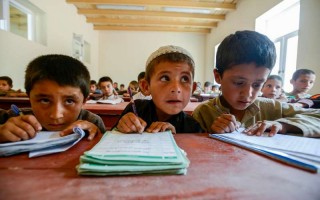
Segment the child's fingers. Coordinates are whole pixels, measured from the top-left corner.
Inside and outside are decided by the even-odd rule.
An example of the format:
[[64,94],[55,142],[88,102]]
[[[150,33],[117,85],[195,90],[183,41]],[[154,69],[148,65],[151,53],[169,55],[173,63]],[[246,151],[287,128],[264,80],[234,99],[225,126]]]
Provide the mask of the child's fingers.
[[215,133],[227,133],[235,131],[238,126],[238,123],[233,115],[227,114],[223,114],[216,119],[211,127],[212,131]]
[[176,132],[175,128],[174,127],[174,126],[169,123],[165,122],[153,122],[147,130],[147,132],[152,132],[152,133],[165,131],[167,130],[171,130],[171,131],[174,135]]
[[120,119],[118,124],[117,127],[120,132],[126,133],[139,132],[143,132],[145,125],[143,125],[142,126],[141,121],[145,122],[143,120],[138,118],[137,116],[132,113],[128,113],[125,115]]
[[78,127],[82,129],[87,131],[88,133],[88,140],[92,140],[98,132],[99,134],[100,132],[100,131],[98,127],[94,124],[88,121],[84,120],[78,120],[70,125],[66,128],[60,132],[60,136],[64,136],[75,132],[73,131],[74,127]]
[[32,138],[35,137],[36,133],[42,129],[41,125],[35,117],[36,116],[30,115],[25,115],[21,116],[15,117],[9,119],[7,125],[11,127],[8,130],[15,135],[23,140],[27,140]]

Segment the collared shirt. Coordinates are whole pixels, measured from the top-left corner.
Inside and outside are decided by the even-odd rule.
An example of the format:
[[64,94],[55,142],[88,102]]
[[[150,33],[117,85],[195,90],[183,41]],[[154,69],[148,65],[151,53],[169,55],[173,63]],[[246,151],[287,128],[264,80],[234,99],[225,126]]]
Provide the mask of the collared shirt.
[[[202,131],[201,127],[200,126],[197,121],[196,121],[189,115],[182,111],[176,115],[172,115],[172,117],[166,121],[173,125],[176,129],[176,133],[201,133]],[[154,122],[155,122],[159,121],[157,117],[155,104],[154,104],[152,100],[141,100],[139,99],[134,101],[136,106],[137,112],[140,118],[142,118],[147,124],[146,129]],[[124,115],[129,112],[133,112],[133,111],[131,103],[130,102],[122,113],[120,118]],[[112,128],[115,128],[117,125],[119,121],[118,121],[116,125]]]
[[[313,109],[309,108],[307,109],[296,107],[296,106],[266,98],[258,97],[245,111],[245,113],[240,123],[246,128],[256,123],[256,122],[265,120],[274,121],[285,123],[295,126],[302,130],[303,135],[307,137],[320,137],[320,109]],[[229,112],[229,109],[222,105],[219,97],[217,97],[201,104],[195,109],[192,115],[200,124],[203,129],[208,132],[212,132],[211,127],[215,119],[219,117],[220,113],[215,106],[216,103],[222,110]]]

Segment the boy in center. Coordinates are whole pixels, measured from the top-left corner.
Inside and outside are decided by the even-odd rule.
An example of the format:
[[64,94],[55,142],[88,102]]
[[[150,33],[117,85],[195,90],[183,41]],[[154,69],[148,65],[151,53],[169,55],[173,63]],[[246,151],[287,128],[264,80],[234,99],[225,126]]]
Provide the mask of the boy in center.
[[167,130],[171,130],[172,133],[195,133],[202,132],[199,124],[190,116],[183,111],[183,110],[189,102],[192,91],[195,64],[192,57],[189,52],[182,48],[177,46],[163,46],[151,54],[146,63],[145,78],[142,84],[143,89],[152,96],[152,100],[143,100],[139,99],[134,101],[137,111],[137,115],[134,114],[132,104],[128,105],[123,112],[120,119],[115,127],[121,132],[125,133],[148,132],[159,132]]

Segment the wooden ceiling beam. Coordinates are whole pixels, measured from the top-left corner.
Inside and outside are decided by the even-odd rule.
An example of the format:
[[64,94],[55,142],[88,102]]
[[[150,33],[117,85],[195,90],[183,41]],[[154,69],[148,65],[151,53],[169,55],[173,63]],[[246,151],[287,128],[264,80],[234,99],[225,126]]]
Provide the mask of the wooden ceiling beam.
[[198,19],[210,20],[215,21],[220,21],[225,20],[225,15],[204,14],[184,13],[173,12],[157,11],[139,11],[119,10],[99,9],[78,9],[78,14],[82,14],[88,16],[95,16],[99,15],[108,16],[117,16],[121,15],[126,16],[139,16],[156,17],[177,18]]
[[155,31],[174,32],[190,32],[201,33],[206,34],[211,32],[211,29],[207,28],[206,29],[188,28],[170,27],[166,27],[148,26],[114,26],[98,25],[94,25],[94,30],[116,30],[135,31]]
[[89,23],[100,24],[116,24],[133,25],[137,25],[141,26],[148,25],[170,26],[186,26],[202,28],[212,28],[217,26],[217,22],[197,22],[183,21],[163,20],[142,19],[119,19],[101,18],[87,18],[87,22]]
[[236,5],[232,3],[221,3],[204,1],[184,0],[132,0],[66,0],[67,3],[78,4],[94,4],[96,5],[101,4],[122,5],[127,5],[144,6],[148,5],[149,6],[162,6],[167,7],[186,8],[205,9],[209,9],[230,10],[234,10],[236,9]]

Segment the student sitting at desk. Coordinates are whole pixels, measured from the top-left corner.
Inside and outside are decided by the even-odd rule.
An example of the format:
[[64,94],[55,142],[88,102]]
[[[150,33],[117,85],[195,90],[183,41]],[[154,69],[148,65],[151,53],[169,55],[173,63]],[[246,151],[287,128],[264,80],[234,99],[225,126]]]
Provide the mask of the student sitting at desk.
[[118,96],[116,92],[113,87],[113,82],[111,78],[107,76],[104,76],[99,79],[98,85],[100,89],[103,93],[102,99],[101,97],[100,100],[110,100],[121,99],[121,102],[124,102],[124,100]]
[[265,36],[255,31],[238,31],[226,37],[219,46],[216,57],[216,69],[214,69],[214,76],[217,83],[221,84],[222,95],[199,105],[193,112],[193,117],[200,123],[202,128],[209,132],[218,133],[230,133],[242,126],[246,127],[245,134],[261,136],[268,129],[270,137],[277,133],[289,133],[302,134],[307,137],[320,137],[319,127],[320,121],[320,110],[314,109],[305,109],[270,99],[257,97],[262,87],[273,67],[276,59],[276,51],[273,42]]
[[308,94],[309,91],[313,86],[315,82],[316,77],[315,73],[311,70],[307,69],[298,69],[293,73],[292,78],[289,82],[293,85],[293,89],[290,93],[286,93],[288,100],[289,103],[300,103],[300,106],[307,108],[309,108],[313,106],[313,101],[309,99],[312,95]]
[[44,55],[33,60],[27,67],[25,75],[25,88],[30,100],[32,109],[20,109],[22,113],[14,113],[11,109],[7,112],[1,111],[0,120],[0,142],[11,142],[23,140],[27,140],[34,137],[37,132],[42,130],[47,131],[61,131],[60,135],[63,136],[72,133],[74,127],[79,127],[89,133],[88,139],[90,140],[94,138],[96,134],[105,133],[106,129],[102,120],[100,117],[82,108],[89,93],[89,88],[90,74],[86,67],[79,61],[71,57],[62,55]]
[[[135,100],[133,104],[128,104],[115,127],[120,131],[126,133],[141,132],[145,131],[150,132],[157,132],[164,131],[168,129],[172,131],[172,133],[196,133],[202,131],[198,123],[190,116],[183,111],[183,110],[189,102],[192,90],[194,75],[194,69],[195,65],[190,53],[181,47],[173,46],[163,46],[151,54],[146,63],[144,90],[148,93],[152,95],[152,100]],[[136,106],[136,113],[133,107],[134,104]]]
[[141,72],[141,74],[140,72],[138,76],[139,92],[137,93],[133,96],[133,100],[140,99],[144,99],[148,100],[152,99],[151,95],[146,92],[143,88],[143,84],[145,83],[145,72]]
[[13,85],[13,82],[11,78],[7,76],[1,76],[0,79],[0,96],[15,97],[27,97],[27,94],[19,89],[20,90],[14,90],[12,89]]

